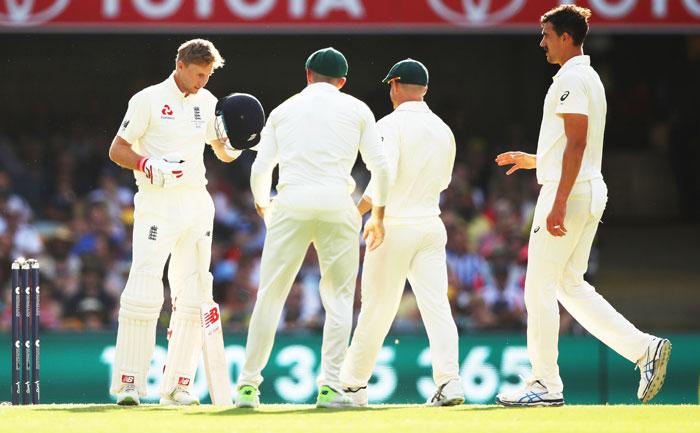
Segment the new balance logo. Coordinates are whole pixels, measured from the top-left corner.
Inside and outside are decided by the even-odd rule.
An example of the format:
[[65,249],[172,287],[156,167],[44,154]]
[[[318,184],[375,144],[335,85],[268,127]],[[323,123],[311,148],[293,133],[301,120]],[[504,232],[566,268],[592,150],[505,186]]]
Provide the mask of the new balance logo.
[[220,317],[219,313],[218,308],[214,307],[209,310],[209,312],[205,313],[204,318],[204,326],[205,328],[210,326],[214,324],[218,321]]
[[157,237],[158,227],[154,225],[150,227],[149,232],[148,239],[154,241],[158,238]]
[[184,377],[179,377],[178,382],[179,385],[188,386],[189,386],[190,382],[190,378]]
[[130,384],[134,384],[135,382],[135,377],[132,375],[122,375],[121,378],[121,382],[123,383]]

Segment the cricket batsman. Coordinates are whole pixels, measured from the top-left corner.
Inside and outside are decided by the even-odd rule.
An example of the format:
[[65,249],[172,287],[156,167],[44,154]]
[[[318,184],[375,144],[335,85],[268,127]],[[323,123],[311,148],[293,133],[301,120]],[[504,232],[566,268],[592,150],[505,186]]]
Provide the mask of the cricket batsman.
[[[359,233],[362,221],[351,196],[355,186],[351,171],[359,151],[372,174],[374,186],[372,216],[366,224],[363,236],[368,240],[368,249],[374,249],[382,243],[384,236],[383,217],[389,182],[389,172],[373,114],[363,102],[340,91],[347,81],[348,64],[343,54],[332,48],[325,48],[312,53],[305,63],[307,86],[272,111],[264,128],[251,174],[251,186],[257,211],[265,220],[267,231],[261,259],[260,284],[248,332],[245,361],[238,380],[237,407],[257,407],[259,403],[259,386],[263,379],[261,373],[269,358],[283,306],[309,246],[313,242],[318,255],[321,273],[320,294],[326,314],[324,327],[317,407],[345,407],[354,405],[352,400],[343,393],[339,377],[340,368],[347,349],[352,323],[352,309],[359,262]],[[279,164],[278,194],[272,202],[270,196],[273,168]]]
[[[458,349],[458,335],[447,296],[446,230],[440,217],[439,198],[451,181],[456,149],[454,136],[450,128],[430,110],[424,99],[428,89],[428,70],[421,62],[407,58],[395,64],[382,81],[390,86],[390,98],[395,110],[378,122],[393,182],[390,186],[385,217],[386,236],[384,243],[375,250],[366,252],[362,277],[362,306],[352,342],[341,370],[341,380],[346,394],[352,398],[357,406],[368,405],[367,387],[379,351],[397,312],[407,277],[414,292],[429,339],[434,380],[438,389],[427,404],[435,406],[449,406],[464,403],[464,395],[459,374]],[[359,213],[367,213],[375,201],[372,182],[358,205]]]
[[542,185],[536,206],[530,238],[525,289],[525,300],[527,311],[527,347],[533,373],[521,390],[497,395],[496,402],[506,406],[559,406],[564,404],[563,387],[557,363],[558,351],[559,315],[558,300],[584,328],[639,368],[641,375],[637,396],[643,402],[648,402],[658,393],[663,384],[671,349],[670,341],[641,332],[618,312],[583,278],[587,268],[591,247],[607,201],[607,188],[601,172],[604,132],[607,106],[604,87],[597,73],[590,65],[590,57],[583,54],[583,43],[588,31],[590,10],[573,5],[562,5],[547,12],[541,17],[542,37],[540,44],[549,63],[561,65],[546,95],[536,155],[513,151],[498,155],[496,161],[499,166],[512,165],[506,175],[521,169],[536,169],[538,183]]
[[183,43],[178,49],[174,72],[162,82],[136,93],[129,102],[127,112],[109,151],[110,159],[123,168],[133,170],[138,190],[134,198],[133,259],[127,283],[121,296],[115,361],[110,392],[115,394],[119,405],[138,405],[147,388],[147,374],[155,344],[156,323],[164,300],[162,279],[165,262],[170,255],[168,278],[171,288],[172,317],[170,321],[168,350],[160,394],[160,403],[168,405],[200,404],[190,392],[202,346],[201,303],[212,298],[211,289],[200,287],[200,272],[208,273],[210,259],[214,212],[213,202],[207,190],[203,157],[205,143],[209,144],[218,158],[225,162],[232,162],[241,153],[217,139],[215,120],[216,99],[205,87],[214,70],[223,66],[224,60],[211,41],[196,39]]

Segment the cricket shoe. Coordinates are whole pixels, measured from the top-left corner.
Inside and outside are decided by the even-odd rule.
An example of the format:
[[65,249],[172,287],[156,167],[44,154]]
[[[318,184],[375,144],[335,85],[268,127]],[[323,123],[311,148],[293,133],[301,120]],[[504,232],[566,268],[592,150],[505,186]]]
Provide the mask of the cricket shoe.
[[347,387],[343,388],[344,394],[349,397],[353,401],[353,405],[357,407],[364,407],[368,406],[368,401],[367,386],[360,387]]
[[530,406],[564,406],[563,394],[550,392],[547,389],[539,380],[528,380],[524,387],[513,392],[499,394],[496,398],[496,403],[505,406],[529,407]]
[[199,400],[193,396],[186,387],[179,385],[172,389],[174,390],[165,397],[161,397],[160,402],[161,405],[172,406],[194,406],[200,404]]
[[241,408],[257,408],[260,404],[259,396],[259,392],[257,388],[251,385],[241,385],[238,389],[238,396],[236,402],[236,407]]
[[339,391],[327,385],[322,385],[317,396],[316,408],[349,408],[354,406],[353,400],[342,391]]
[[668,339],[653,337],[644,355],[636,364],[636,368],[639,368],[641,377],[637,394],[638,398],[642,403],[646,403],[653,399],[660,390],[664,383],[668,363],[672,346]]
[[138,391],[135,385],[131,384],[127,384],[122,387],[119,391],[116,396],[117,397],[116,404],[123,406],[136,406],[140,404],[140,400],[139,396]]
[[464,392],[460,379],[453,379],[439,386],[435,393],[425,404],[429,406],[451,406],[460,405],[465,402]]

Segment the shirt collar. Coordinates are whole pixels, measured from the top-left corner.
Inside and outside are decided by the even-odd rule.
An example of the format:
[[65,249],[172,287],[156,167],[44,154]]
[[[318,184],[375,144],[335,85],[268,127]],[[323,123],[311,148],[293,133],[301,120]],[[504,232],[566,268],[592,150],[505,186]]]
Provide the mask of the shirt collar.
[[400,104],[395,110],[398,111],[426,112],[431,112],[426,102],[422,101],[407,101]]
[[554,79],[561,75],[562,73],[571,68],[578,65],[583,65],[590,66],[590,56],[586,55],[578,55],[571,58],[566,62],[562,66],[552,79]]
[[177,95],[181,98],[185,98],[186,96],[178,87],[174,77],[175,72],[172,72],[168,78],[164,81],[165,86],[172,92],[176,95]]
[[329,83],[321,82],[318,82],[309,84],[304,88],[302,92],[319,92],[340,91],[337,87]]

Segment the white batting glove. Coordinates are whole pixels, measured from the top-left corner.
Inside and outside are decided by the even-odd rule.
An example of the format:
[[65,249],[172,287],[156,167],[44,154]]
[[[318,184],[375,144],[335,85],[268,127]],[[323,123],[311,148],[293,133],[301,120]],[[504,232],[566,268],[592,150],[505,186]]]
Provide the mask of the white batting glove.
[[157,186],[163,187],[182,177],[184,173],[182,164],[184,161],[180,159],[175,159],[171,157],[161,159],[153,158],[143,158],[139,161],[138,170],[143,171],[150,183]]

